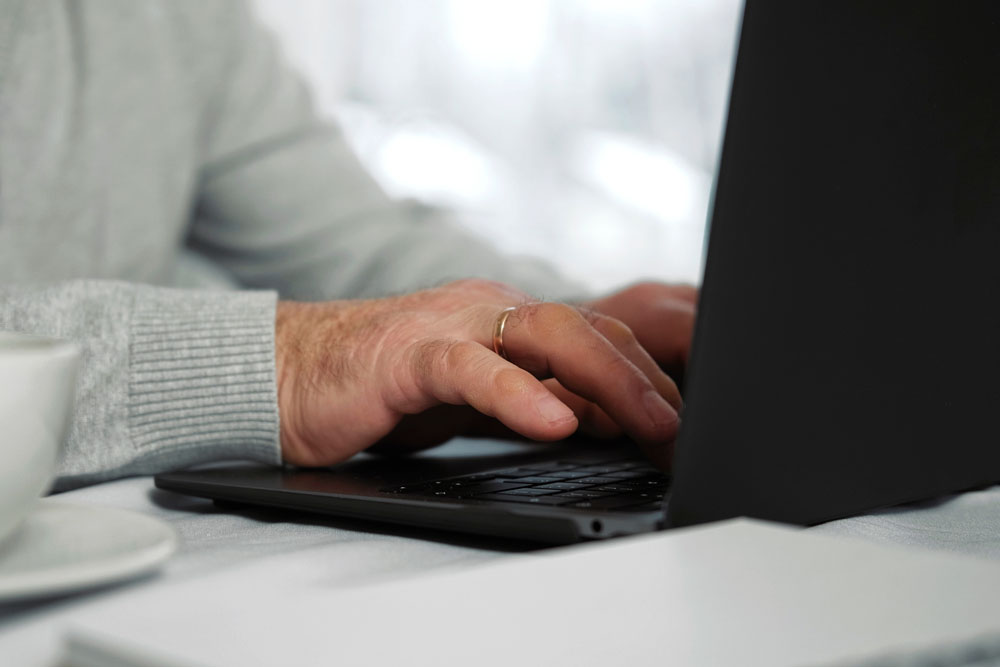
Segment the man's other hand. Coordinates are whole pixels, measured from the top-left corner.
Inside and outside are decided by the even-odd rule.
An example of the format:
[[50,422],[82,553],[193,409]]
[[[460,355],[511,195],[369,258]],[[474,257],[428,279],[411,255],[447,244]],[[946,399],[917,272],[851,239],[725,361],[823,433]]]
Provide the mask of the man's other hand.
[[584,304],[589,308],[621,321],[631,329],[638,341],[662,367],[676,379],[684,373],[689,357],[699,293],[695,287],[687,285],[672,285],[654,282],[643,282],[624,289],[609,296]]
[[[534,440],[555,440],[569,436],[581,425],[595,433],[624,433],[636,441],[656,464],[668,467],[682,402],[676,385],[633,334],[631,327],[645,337],[660,360],[686,359],[686,347],[659,346],[657,327],[666,324],[643,309],[663,310],[657,291],[648,285],[637,286],[580,308],[559,303],[538,303],[514,288],[484,280],[465,280],[421,292],[384,299],[314,303],[279,302],[276,341],[278,391],[283,459],[288,463],[311,466],[337,463],[372,445],[427,446],[459,434],[485,431],[487,421]],[[515,305],[502,334],[508,362],[492,350],[493,328],[502,310]],[[654,302],[642,305],[642,294],[648,289],[654,296]],[[611,314],[616,313],[633,321],[628,325]],[[690,336],[690,326],[676,340]],[[680,298],[670,291],[669,301]]]

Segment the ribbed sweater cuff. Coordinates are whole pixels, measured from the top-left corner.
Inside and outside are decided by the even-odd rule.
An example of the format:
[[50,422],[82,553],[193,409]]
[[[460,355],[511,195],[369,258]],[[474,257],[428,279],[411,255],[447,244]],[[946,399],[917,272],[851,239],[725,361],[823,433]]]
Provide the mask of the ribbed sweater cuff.
[[276,294],[269,292],[200,292],[139,288],[132,312],[129,377],[129,432],[140,454],[163,456],[186,464],[223,459],[252,459],[274,464],[280,463],[279,419],[277,402],[274,341]]

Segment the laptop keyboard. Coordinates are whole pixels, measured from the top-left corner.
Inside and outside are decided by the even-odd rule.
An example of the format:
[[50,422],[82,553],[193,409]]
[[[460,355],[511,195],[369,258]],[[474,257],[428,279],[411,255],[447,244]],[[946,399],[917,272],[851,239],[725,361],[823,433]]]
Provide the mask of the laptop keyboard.
[[381,491],[442,500],[478,500],[565,507],[577,509],[636,512],[660,510],[670,479],[643,460],[617,459],[602,461],[552,461],[392,487]]

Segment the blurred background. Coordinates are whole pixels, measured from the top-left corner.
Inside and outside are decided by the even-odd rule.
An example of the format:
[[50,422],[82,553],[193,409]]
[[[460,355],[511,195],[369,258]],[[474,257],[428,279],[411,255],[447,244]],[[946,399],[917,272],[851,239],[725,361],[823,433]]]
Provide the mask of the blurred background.
[[255,0],[259,16],[274,29],[290,61],[310,80],[319,109],[340,122],[364,163],[391,194],[455,209],[463,222],[509,252],[545,256],[569,276],[598,291],[646,277],[699,283],[705,218],[723,123],[740,5],[739,0],[295,0]]

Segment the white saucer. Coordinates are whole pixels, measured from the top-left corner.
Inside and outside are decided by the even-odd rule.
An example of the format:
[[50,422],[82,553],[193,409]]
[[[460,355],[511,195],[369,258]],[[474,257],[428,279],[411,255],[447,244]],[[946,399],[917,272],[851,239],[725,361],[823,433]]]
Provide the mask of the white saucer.
[[152,570],[166,560],[177,548],[176,532],[167,524],[149,516],[122,510],[68,504],[50,499],[42,499],[18,529],[0,544],[0,602],[67,593],[134,577]]

